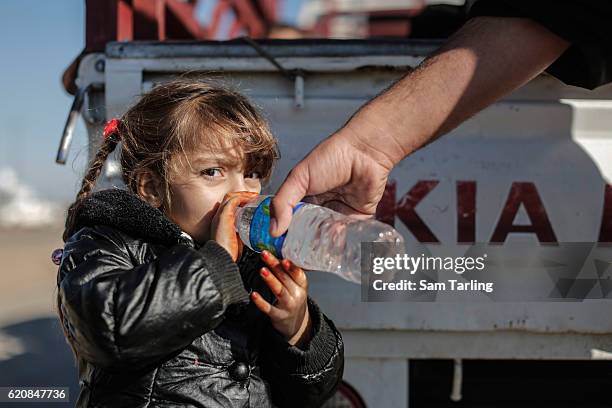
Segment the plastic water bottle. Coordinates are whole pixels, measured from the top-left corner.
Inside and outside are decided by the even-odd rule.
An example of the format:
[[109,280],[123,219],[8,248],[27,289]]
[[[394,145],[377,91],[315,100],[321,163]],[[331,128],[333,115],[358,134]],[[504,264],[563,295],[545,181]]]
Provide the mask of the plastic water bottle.
[[287,232],[278,238],[269,235],[271,196],[260,196],[237,209],[235,223],[237,231],[243,243],[258,253],[266,249],[279,258],[286,258],[306,270],[328,271],[336,274],[343,278],[356,283],[361,283],[361,242],[384,242],[396,244],[395,248],[403,248],[403,237],[392,227],[375,219],[361,220],[352,218],[327,208],[308,203],[299,202],[294,208],[292,220]]

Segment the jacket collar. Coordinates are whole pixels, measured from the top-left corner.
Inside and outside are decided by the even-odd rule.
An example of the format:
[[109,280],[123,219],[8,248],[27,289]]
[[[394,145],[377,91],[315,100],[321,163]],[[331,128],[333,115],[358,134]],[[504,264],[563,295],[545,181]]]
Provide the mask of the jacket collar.
[[[83,200],[76,211],[76,218],[74,226],[70,232],[69,237],[83,227],[93,227],[101,224],[115,228],[133,237],[142,239],[148,242],[162,244],[168,246],[183,243],[198,249],[203,245],[196,242],[176,224],[169,219],[158,209],[152,206],[135,194],[127,190],[114,188],[95,192]],[[239,269],[244,281],[248,287],[252,287],[254,279],[258,277],[257,270],[263,265],[258,253],[252,250],[245,245],[240,258],[237,262]]]
[[116,188],[94,192],[83,200],[76,210],[74,228],[69,232],[70,236],[83,227],[87,226],[92,227],[100,224],[113,227],[129,235],[140,238],[150,242],[168,245],[179,243],[186,243],[196,247],[200,247],[189,235],[182,231],[180,227],[169,219],[158,209],[153,207],[137,195],[130,191]]

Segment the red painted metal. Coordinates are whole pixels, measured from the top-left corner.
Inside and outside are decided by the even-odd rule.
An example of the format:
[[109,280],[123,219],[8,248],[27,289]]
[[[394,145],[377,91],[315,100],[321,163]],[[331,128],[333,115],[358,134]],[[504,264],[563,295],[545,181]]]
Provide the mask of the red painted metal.
[[212,38],[209,34],[209,30],[200,26],[194,12],[197,5],[197,0],[86,0],[86,30],[85,47],[81,53],[64,72],[62,79],[65,89],[73,95],[77,90],[74,81],[80,60],[84,54],[95,52],[103,52],[107,43],[113,41],[152,40],[194,40]]
[[[221,20],[229,15],[231,26],[228,37],[245,34],[255,38],[265,37],[270,27],[277,23],[277,0],[218,0],[214,6],[211,21],[208,27],[201,26],[194,13],[197,6],[198,0],[112,0],[108,1],[92,0],[87,0],[88,17],[90,15],[89,10],[95,11],[94,15],[95,21],[88,20],[87,28],[98,34],[102,34],[100,40],[96,42],[95,50],[102,50],[106,42],[118,40],[126,41],[137,40],[187,40],[210,39],[226,39],[219,31],[221,27]],[[105,7],[105,12],[114,22],[115,29],[100,25],[98,19],[101,7]]]
[[[159,36],[161,40],[168,38],[175,39],[187,39],[191,38],[198,39],[202,39],[206,38],[206,30],[203,29],[195,17],[195,8],[197,4],[197,0],[192,0],[189,2],[185,2],[177,0],[160,1],[160,10],[164,10],[162,14],[166,19],[164,27],[166,31],[163,37]],[[183,36],[188,37],[190,38],[183,38]]]
[[368,31],[369,37],[408,37],[411,28],[409,20],[383,21],[376,20],[374,21],[370,21],[368,25]]
[[267,31],[267,27],[265,17],[257,6],[255,2],[240,0],[229,0],[236,17],[236,20],[240,22],[250,37],[255,38],[263,37]]
[[116,0],[106,1],[105,2],[92,0],[86,0],[86,17],[85,26],[86,30],[85,47],[85,52],[91,52],[103,50],[106,43],[111,38],[115,38],[117,31],[117,18],[118,6]]
[[132,7],[132,1],[128,0],[119,0],[117,3],[117,29],[116,34],[114,40],[125,41],[129,41],[134,39],[134,11]]
[[422,10],[422,8],[417,8],[413,9],[395,10],[373,11],[367,12],[368,20],[368,37],[379,37],[383,36],[388,37],[409,37],[411,30],[411,18],[419,14]]
[[[199,0],[86,0],[86,45],[82,52],[65,71],[62,79],[66,90],[73,94],[77,91],[74,80],[80,59],[87,53],[104,51],[107,42],[113,41],[152,40],[202,40],[206,39],[223,40],[238,36],[247,35],[253,38],[266,38],[273,27],[279,24],[278,6],[281,0],[205,0],[215,2],[209,25],[205,27],[201,26],[194,14]],[[407,36],[410,31],[409,18],[420,10],[409,10],[379,11],[373,10],[368,13],[370,20],[368,27],[368,36]],[[330,25],[338,14],[331,10],[322,16],[313,27],[300,30],[307,35],[317,37],[327,37],[331,32]],[[229,26],[223,27],[223,20],[229,21]],[[223,28],[228,31],[222,33]]]

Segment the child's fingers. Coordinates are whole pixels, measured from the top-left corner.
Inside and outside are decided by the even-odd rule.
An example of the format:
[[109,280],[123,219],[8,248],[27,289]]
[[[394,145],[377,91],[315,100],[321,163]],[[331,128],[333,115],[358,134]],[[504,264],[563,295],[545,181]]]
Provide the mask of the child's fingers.
[[258,194],[255,193],[240,192],[238,193],[228,193],[218,208],[215,218],[219,217],[217,223],[226,226],[231,232],[235,232],[234,221],[237,207],[245,204]]
[[299,289],[299,288],[288,273],[286,272],[278,259],[268,251],[264,250],[262,253],[262,257],[264,261],[283,285],[292,293]]
[[251,294],[251,299],[257,308],[265,314],[272,318],[276,315],[277,311],[275,307],[268,302],[257,292],[253,291]]
[[241,191],[239,192],[231,192],[226,194],[222,200],[222,204],[229,204],[234,208],[240,205],[245,204],[249,201],[253,199],[254,197],[258,196],[258,193],[252,192]]
[[307,289],[308,283],[306,275],[303,269],[299,267],[289,260],[287,259],[280,261],[284,268],[289,274],[295,283],[305,289]]
[[242,204],[247,202],[258,194],[254,193],[244,192],[238,192],[233,194],[226,194],[223,200],[218,206],[212,219],[210,226],[210,235],[216,242],[226,249],[234,261],[238,260],[241,256],[243,251],[243,245],[236,232],[235,223],[235,215],[237,207]]
[[257,193],[241,192],[235,193],[227,193],[222,203],[223,208],[222,210],[223,216],[229,217],[233,217],[235,213],[236,208],[241,205],[245,204],[257,195]]
[[228,199],[237,196],[243,196],[251,198],[255,196],[259,195],[259,194],[255,192],[242,191],[238,191],[236,192],[230,192],[225,195],[224,199]]
[[278,299],[282,298],[283,294],[283,290],[285,289],[283,285],[277,278],[274,274],[272,274],[268,268],[263,267],[260,271],[260,275],[264,281],[268,286],[272,292]]
[[258,195],[257,193],[251,192],[233,192],[226,194],[221,202],[218,210],[216,210],[226,217],[233,216],[237,207],[246,203]]

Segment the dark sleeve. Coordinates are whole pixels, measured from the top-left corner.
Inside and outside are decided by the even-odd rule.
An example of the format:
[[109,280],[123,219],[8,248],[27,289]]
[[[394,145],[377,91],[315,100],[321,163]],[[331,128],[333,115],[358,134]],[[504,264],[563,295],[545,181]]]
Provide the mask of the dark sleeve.
[[73,343],[81,357],[104,368],[138,368],[154,364],[164,357],[189,345],[195,338],[212,329],[221,322],[226,308],[231,305],[248,301],[248,292],[244,289],[238,268],[224,248],[211,240],[198,250],[182,243],[170,247],[153,261],[133,266],[130,255],[120,237],[107,227],[95,227],[82,230],[66,242],[58,282],[65,317],[72,327]]
[[342,379],[344,367],[344,348],[342,338],[332,321],[325,316],[314,301],[308,296],[309,313],[312,320],[312,338],[300,348],[290,345],[281,334],[269,325],[264,338],[261,366],[262,370],[262,377],[269,381],[272,395],[273,402],[280,407],[304,408],[309,407],[319,407],[329,398],[333,395]]
[[603,0],[477,0],[472,6],[469,12],[469,17],[484,16],[517,17],[529,18],[541,24],[555,34],[572,44],[546,71],[567,84],[591,89],[612,81],[612,2]]

